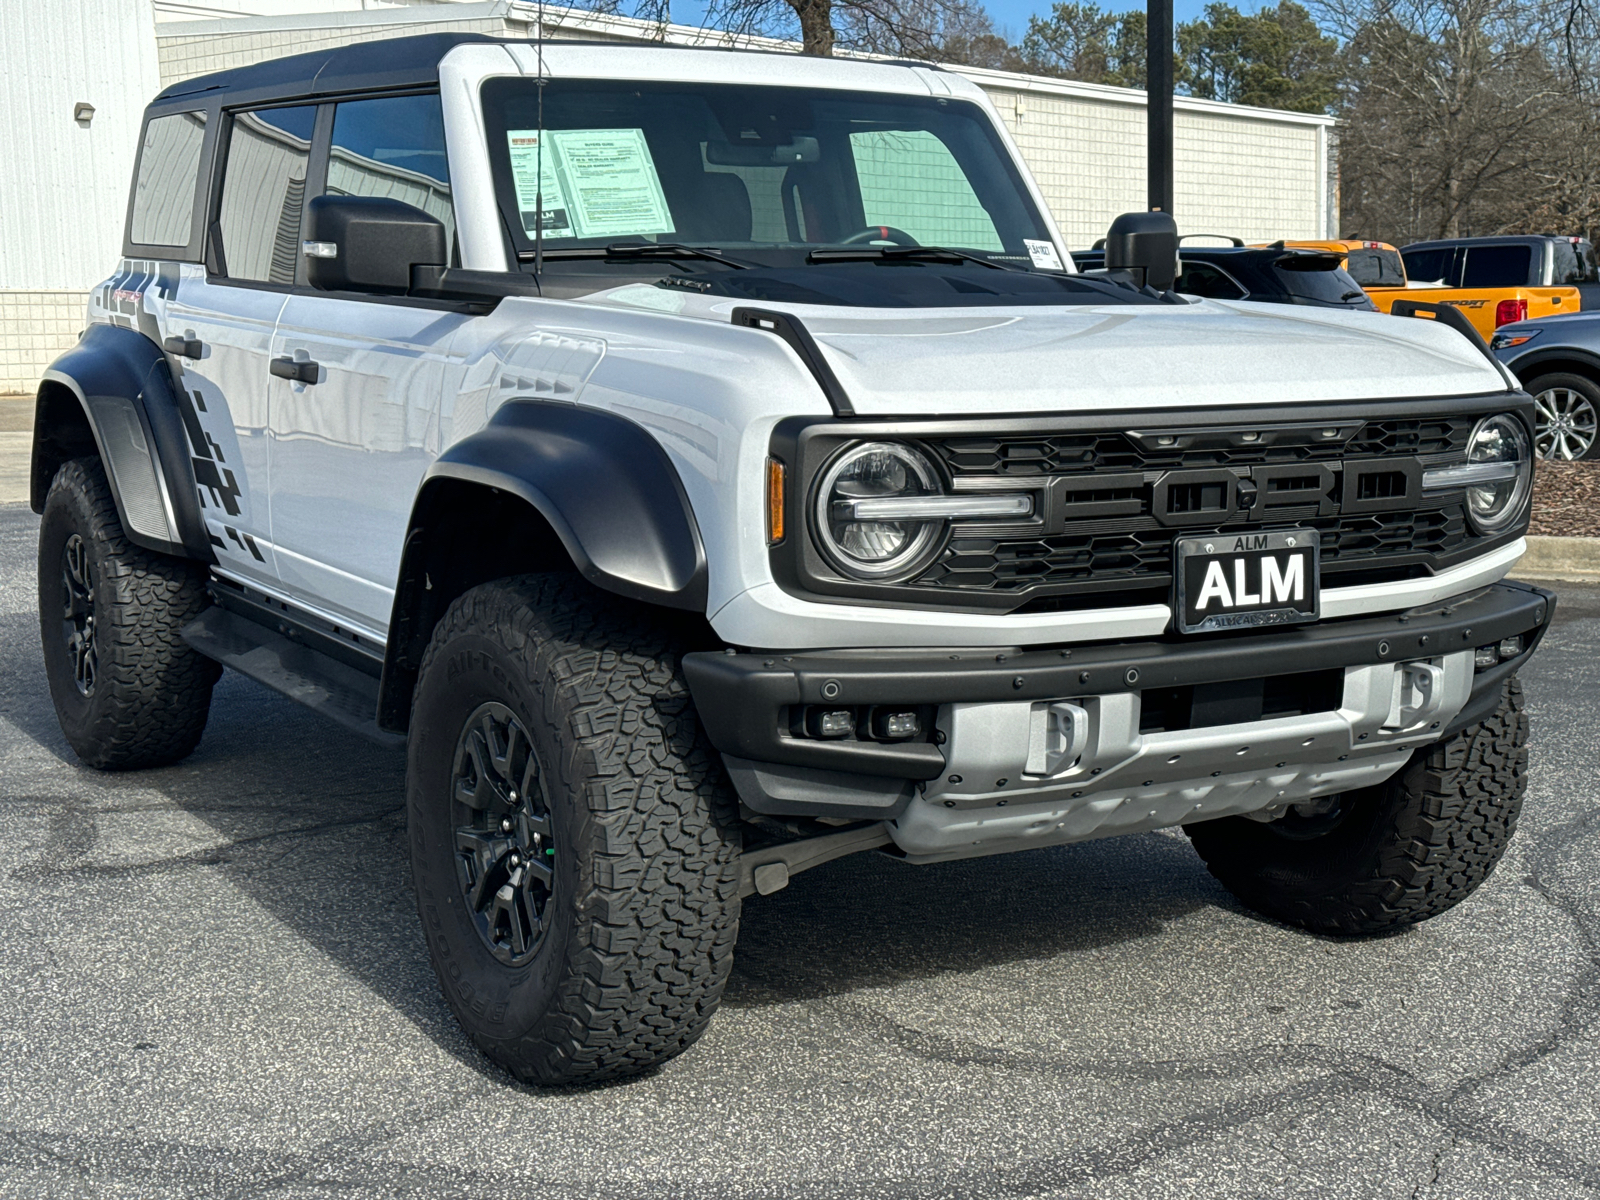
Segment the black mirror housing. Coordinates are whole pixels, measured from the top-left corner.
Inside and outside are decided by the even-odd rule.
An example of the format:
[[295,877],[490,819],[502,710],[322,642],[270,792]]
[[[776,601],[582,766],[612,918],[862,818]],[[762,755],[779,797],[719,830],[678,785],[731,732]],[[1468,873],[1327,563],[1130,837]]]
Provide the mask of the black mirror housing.
[[449,256],[445,227],[438,219],[411,205],[391,198],[323,195],[309,201],[308,236],[304,245],[310,285],[321,290],[377,291],[404,294],[411,288],[412,266],[445,267]]
[[1168,212],[1150,211],[1121,214],[1112,221],[1105,242],[1105,266],[1107,270],[1124,270],[1132,273],[1136,281],[1157,291],[1167,291],[1173,287],[1177,276],[1179,240],[1176,223]]

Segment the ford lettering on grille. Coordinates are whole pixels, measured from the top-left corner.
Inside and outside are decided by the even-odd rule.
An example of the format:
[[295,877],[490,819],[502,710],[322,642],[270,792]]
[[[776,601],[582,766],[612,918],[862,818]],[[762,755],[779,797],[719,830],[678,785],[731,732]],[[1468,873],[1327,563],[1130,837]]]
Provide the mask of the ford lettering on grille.
[[1315,621],[1319,614],[1320,537],[1315,530],[1295,529],[1279,531],[1213,535],[1178,539],[1175,544],[1175,583],[1174,614],[1179,632],[1188,633]]

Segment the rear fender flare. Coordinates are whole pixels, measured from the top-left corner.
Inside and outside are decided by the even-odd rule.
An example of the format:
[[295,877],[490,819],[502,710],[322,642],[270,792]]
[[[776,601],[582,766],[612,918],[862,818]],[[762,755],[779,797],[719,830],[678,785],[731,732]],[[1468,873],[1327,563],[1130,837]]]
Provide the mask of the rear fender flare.
[[30,501],[34,512],[42,512],[49,486],[62,462],[72,456],[67,417],[60,409],[63,388],[74,398],[93,435],[95,448],[104,466],[123,528],[131,541],[150,550],[208,561],[213,559],[200,510],[183,411],[189,397],[176,385],[164,351],[141,332],[105,324],[90,325],[79,344],[56,359],[44,374],[36,405],[30,480]]

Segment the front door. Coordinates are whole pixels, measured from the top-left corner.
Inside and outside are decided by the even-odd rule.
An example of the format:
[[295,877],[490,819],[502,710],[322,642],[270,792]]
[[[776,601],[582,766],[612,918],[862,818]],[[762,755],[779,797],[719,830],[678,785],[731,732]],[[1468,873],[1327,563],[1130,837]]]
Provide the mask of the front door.
[[360,627],[355,631],[382,638],[388,624],[410,510],[424,473],[440,450],[439,412],[449,342],[466,317],[452,313],[353,298],[301,294],[290,298],[280,318],[272,356],[315,364],[316,383],[273,379],[271,397],[272,525],[280,580],[288,594]]
[[[280,579],[287,593],[381,638],[387,629],[410,510],[424,472],[440,451],[440,408],[451,339],[468,317],[438,305],[395,297],[300,291],[289,299],[279,318],[272,356],[312,363],[316,383],[273,379],[271,407],[272,526]],[[438,95],[411,95],[340,102],[334,111],[324,190],[329,194],[392,197],[424,210],[455,230]]]

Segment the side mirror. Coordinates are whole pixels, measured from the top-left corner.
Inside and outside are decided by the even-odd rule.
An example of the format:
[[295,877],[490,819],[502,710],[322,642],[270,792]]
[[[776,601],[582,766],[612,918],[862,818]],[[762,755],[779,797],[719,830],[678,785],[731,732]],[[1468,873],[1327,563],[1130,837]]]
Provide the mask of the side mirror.
[[1105,240],[1105,269],[1130,271],[1137,283],[1161,291],[1170,290],[1175,283],[1178,267],[1178,235],[1175,221],[1170,214],[1158,211],[1124,213],[1113,220]]
[[392,198],[322,195],[309,202],[308,236],[303,245],[310,285],[321,290],[379,291],[403,294],[410,289],[412,265],[444,267],[449,259],[445,227],[439,220],[417,208]]

